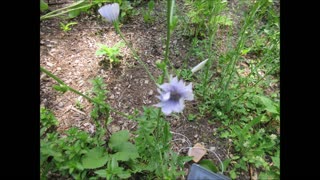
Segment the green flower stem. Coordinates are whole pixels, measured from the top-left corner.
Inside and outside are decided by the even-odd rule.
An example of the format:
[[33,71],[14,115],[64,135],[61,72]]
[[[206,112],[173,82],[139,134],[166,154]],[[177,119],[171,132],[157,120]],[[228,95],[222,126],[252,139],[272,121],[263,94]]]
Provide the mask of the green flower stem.
[[[165,76],[169,77],[167,67],[168,62],[169,50],[170,40],[171,30],[170,26],[173,14],[171,12],[173,9],[172,5],[173,5],[174,1],[173,3],[174,0],[167,0],[167,37],[166,42],[165,57],[164,61],[166,65],[166,66],[163,70],[163,72],[160,84],[163,84]],[[156,137],[160,137],[160,130],[159,123],[161,115],[161,110],[160,108],[158,112],[157,123],[157,132]]]
[[171,30],[170,26],[172,18],[169,16],[172,16],[171,10],[173,9],[171,8],[173,1],[171,0],[167,0],[168,5],[167,6],[167,35],[166,42],[165,55],[164,62],[166,65],[164,69],[162,70],[164,71],[163,74],[163,78],[161,80],[160,84],[162,84],[164,80],[165,76],[169,77],[168,72],[167,66],[168,64],[169,49],[170,43],[171,34]]
[[[166,65],[163,71],[162,77],[160,81],[160,84],[163,84],[165,76],[167,76],[169,81],[169,76],[167,67],[168,63],[169,49],[170,42],[171,28],[170,26],[172,21],[173,14],[173,10],[174,0],[167,0],[167,37],[166,42],[165,57],[164,62]],[[161,110],[160,107],[158,111],[157,122],[157,127],[156,138],[160,140],[161,138],[161,132],[162,134],[159,124],[160,124],[161,114]],[[159,155],[161,162],[161,170],[163,174],[162,164],[163,162],[162,154],[160,150],[159,151]],[[163,176],[164,178],[164,175]]]
[[[84,2],[84,0],[80,0],[82,1],[74,2],[76,3],[69,5],[71,6],[64,7],[50,12],[40,17],[40,20],[42,20],[57,16],[67,13],[71,11],[81,9],[87,7],[89,7],[94,5],[96,4],[91,4],[84,6],[78,7],[76,7],[77,5],[78,5]],[[73,9],[69,9],[75,6],[76,8]],[[57,13],[60,11],[61,11],[63,12]],[[64,9],[68,9],[69,10],[67,10]],[[62,10],[66,10],[65,11],[64,11]]]
[[156,85],[157,83],[155,79],[145,64],[140,58],[137,53],[130,44],[125,38],[121,32],[119,27],[119,23],[117,19],[113,24],[117,33],[119,34],[122,39],[126,44],[132,52],[135,58],[143,67],[148,74],[151,80],[153,80]]
[[107,106],[104,104],[94,100],[94,99],[91,98],[76,90],[67,85],[60,79],[54,75],[44,68],[40,66],[40,70],[45,73],[50,77],[57,81],[60,84],[64,86],[69,90],[85,98],[91,102],[93,102],[102,106],[110,110],[111,111],[115,112],[115,113],[120,115],[128,119],[133,119],[130,116],[124,113],[118,111],[108,106]]
[[[168,63],[170,67],[173,70],[175,70],[172,64],[169,60],[169,47],[171,35],[172,32],[171,31],[173,27],[172,28],[173,18],[173,12],[175,1],[176,0],[167,0],[168,5],[167,8],[167,37],[166,42],[165,57],[164,61],[166,65],[166,68],[165,75],[162,76],[164,77],[166,75],[169,81],[169,76],[167,68]],[[162,78],[162,82],[164,79],[165,78]]]

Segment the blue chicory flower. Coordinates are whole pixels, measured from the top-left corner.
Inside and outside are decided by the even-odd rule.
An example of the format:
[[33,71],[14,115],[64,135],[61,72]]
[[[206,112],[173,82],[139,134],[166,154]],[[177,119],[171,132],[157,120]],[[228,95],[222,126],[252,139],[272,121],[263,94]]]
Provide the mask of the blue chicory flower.
[[161,95],[156,97],[161,100],[160,101],[160,102],[154,106],[160,107],[162,108],[162,112],[166,115],[168,115],[172,113],[173,112],[182,112],[185,106],[184,104],[184,100],[186,100],[190,101],[194,99],[194,95],[192,89],[192,83],[190,83],[186,87],[186,84],[181,80],[179,81],[177,77],[172,78],[170,75],[170,79],[169,83],[165,83],[161,85],[157,86],[159,87],[158,91]]
[[115,22],[113,21],[117,20],[118,16],[119,16],[120,8],[118,3],[114,3],[112,4],[108,4],[102,7],[98,10],[99,13],[110,22]]

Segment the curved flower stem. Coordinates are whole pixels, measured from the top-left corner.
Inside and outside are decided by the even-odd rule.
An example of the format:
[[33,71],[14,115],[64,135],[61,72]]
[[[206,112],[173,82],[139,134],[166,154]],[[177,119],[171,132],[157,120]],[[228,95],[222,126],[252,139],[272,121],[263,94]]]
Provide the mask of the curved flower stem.
[[108,106],[107,106],[104,104],[94,100],[94,99],[91,98],[78,91],[67,85],[60,79],[44,68],[40,66],[40,70],[45,73],[50,77],[57,81],[60,84],[64,86],[69,90],[85,98],[90,101],[100,105],[110,110],[111,111],[115,112],[115,113],[120,115],[128,119],[133,119],[130,116],[124,113],[118,111]]
[[65,14],[72,11],[88,7],[90,7],[96,4],[97,3],[93,4],[90,4],[79,7],[75,7],[86,1],[82,0],[81,1],[75,2],[76,3],[70,5],[66,7],[61,8],[50,12],[40,17],[40,20],[42,20],[58,16],[64,14]]
[[117,19],[113,24],[117,33],[119,34],[122,39],[126,44],[132,52],[134,56],[140,64],[141,65],[142,65],[145,70],[148,74],[151,79],[152,80],[153,80],[155,84],[157,83],[155,79],[148,69],[145,64],[138,55],[137,53],[127,40],[125,38],[120,30],[119,25],[119,23]]

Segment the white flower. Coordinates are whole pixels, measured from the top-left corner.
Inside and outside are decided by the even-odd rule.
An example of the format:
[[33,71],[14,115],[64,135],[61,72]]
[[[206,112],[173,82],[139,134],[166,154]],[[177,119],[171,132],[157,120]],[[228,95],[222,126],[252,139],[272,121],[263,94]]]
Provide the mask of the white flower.
[[270,137],[270,139],[274,140],[278,137],[274,134],[271,134]]
[[209,59],[207,59],[203,61],[197,65],[193,68],[192,68],[191,72],[192,70],[192,73],[194,73],[198,71],[203,68],[205,64],[208,60]]
[[245,147],[248,147],[249,143],[247,140],[244,144],[243,142],[243,146]]
[[112,4],[108,4],[102,7],[98,10],[99,13],[110,22],[111,22],[115,21],[118,17],[119,16],[120,8],[118,3],[114,3]]

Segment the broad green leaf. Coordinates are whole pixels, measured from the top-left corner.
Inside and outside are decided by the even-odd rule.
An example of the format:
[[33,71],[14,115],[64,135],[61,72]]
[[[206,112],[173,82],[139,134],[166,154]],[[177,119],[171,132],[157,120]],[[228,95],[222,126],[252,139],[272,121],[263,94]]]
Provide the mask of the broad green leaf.
[[274,156],[276,157],[271,157],[272,159],[273,164],[274,162],[274,166],[278,167],[279,169],[280,167],[280,160],[279,156]]
[[122,171],[122,172],[117,174],[117,176],[121,178],[122,179],[126,179],[130,177],[131,176],[130,172],[126,171]]
[[230,171],[230,176],[232,179],[236,179],[237,176],[234,169]]
[[123,131],[119,131],[113,134],[112,135],[110,138],[109,142],[109,146],[112,150],[113,149],[123,143],[128,141],[129,139],[129,131],[127,130],[121,130]]
[[233,23],[233,22],[229,17],[225,16],[217,16],[217,23],[222,24],[227,26],[231,26]]
[[103,170],[98,170],[94,172],[96,174],[100,177],[106,178],[106,174],[107,176],[106,171],[105,169],[101,169]]
[[199,163],[202,167],[206,168],[206,169],[216,173],[217,171],[218,173],[218,169],[211,160],[205,159],[201,160]]
[[263,116],[262,114],[261,116],[259,116],[250,121],[250,123],[245,126],[241,132],[242,135],[240,135],[240,139],[243,139],[244,137],[250,129],[251,128],[261,121],[261,120]]
[[112,158],[113,156],[116,160],[123,161],[128,161],[130,158],[130,154],[127,152],[118,152],[112,155]]
[[223,162],[223,167],[224,165],[223,169],[224,167],[223,171],[227,171],[226,170],[229,165],[231,161],[231,159],[225,159]]
[[72,174],[74,170],[74,168],[72,167],[70,168],[69,169],[69,174]]
[[100,56],[101,55],[105,55],[106,53],[107,52],[101,49],[100,49],[96,51],[95,55]]
[[78,10],[73,10],[68,13],[69,18],[73,18],[78,16],[80,14],[81,10],[77,9]]
[[153,9],[155,4],[154,1],[155,0],[151,0],[148,2],[148,6],[149,10],[152,10]]
[[112,170],[118,167],[119,167],[118,164],[117,160],[113,157],[111,159],[111,163],[108,163],[108,165],[111,166],[107,168]]
[[82,1],[81,3],[75,6],[71,9],[69,10],[71,10],[68,14],[69,18],[73,18],[78,16],[78,14],[79,16],[81,12],[87,12],[91,6],[92,5],[87,4],[87,2],[86,1]]
[[245,55],[252,50],[250,49],[252,48],[247,48],[242,50],[241,51],[241,55]]
[[234,156],[230,159],[235,160],[236,160],[240,158],[240,156]]
[[96,147],[98,148],[91,149],[82,159],[83,168],[89,169],[93,169],[98,168],[103,166],[107,163],[108,159],[108,155],[103,147]]
[[266,180],[270,180],[279,179],[275,177],[275,175],[269,172],[265,173],[266,172],[262,172],[259,174],[259,178],[257,179]]
[[44,11],[48,9],[48,4],[43,1],[45,0],[40,0],[40,11]]
[[84,169],[83,165],[81,163],[77,162],[76,161],[76,165],[77,169],[82,170]]
[[115,157],[115,159],[123,161],[128,161],[130,159],[135,159],[139,157],[139,155],[136,146],[129,142],[125,142],[121,144],[117,146],[116,146],[114,150],[118,152],[114,154],[113,157]]
[[[164,61],[158,60],[157,59],[156,64],[157,68],[161,69],[161,70],[165,69],[166,65]],[[162,77],[161,75],[160,77]]]
[[268,98],[264,96],[258,96],[263,104],[264,104],[266,110],[272,113],[279,114],[279,111],[277,109],[277,107],[276,107],[274,102]]
[[223,138],[228,138],[230,134],[228,131],[223,131],[225,132],[221,133],[220,137]]
[[136,146],[129,142],[128,143],[129,137],[129,132],[128,130],[125,130],[114,133],[109,140],[109,146],[112,150],[118,152],[113,155],[113,156],[116,160],[127,161],[130,159],[135,159],[140,156],[139,155]]

